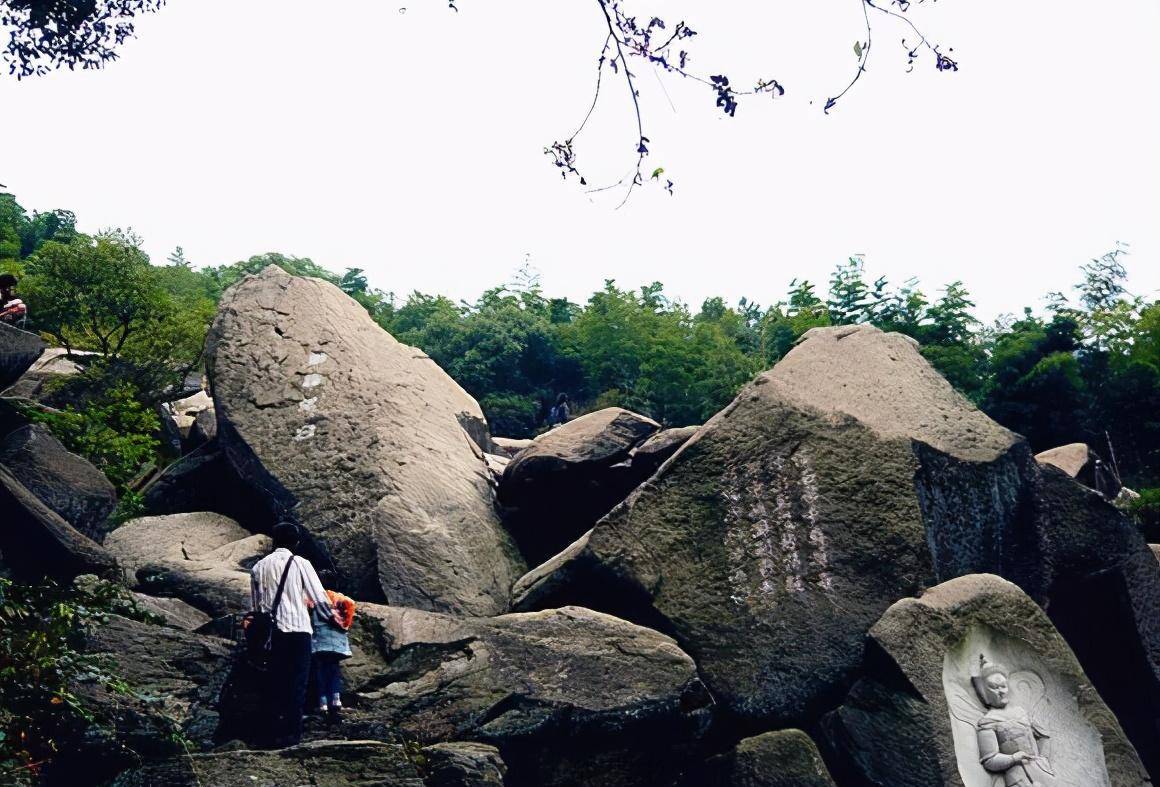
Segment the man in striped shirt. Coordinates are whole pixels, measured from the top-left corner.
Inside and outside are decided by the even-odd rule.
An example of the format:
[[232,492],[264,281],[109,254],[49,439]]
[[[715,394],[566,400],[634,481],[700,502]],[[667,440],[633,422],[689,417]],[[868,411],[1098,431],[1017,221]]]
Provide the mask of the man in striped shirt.
[[270,612],[284,571],[286,578],[281,598],[275,615],[266,691],[267,706],[270,728],[267,732],[275,749],[299,744],[301,738],[303,713],[311,660],[311,613],[307,603],[308,598],[322,615],[337,618],[312,564],[304,558],[293,554],[301,539],[299,526],[283,521],[273,529],[274,551],[255,565],[251,571],[252,604],[254,609]]

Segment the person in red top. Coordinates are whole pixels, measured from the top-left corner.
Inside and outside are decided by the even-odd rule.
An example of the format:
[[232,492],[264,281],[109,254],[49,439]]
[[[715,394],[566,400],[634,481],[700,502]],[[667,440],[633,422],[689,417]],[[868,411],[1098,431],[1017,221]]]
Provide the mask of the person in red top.
[[21,325],[27,314],[27,308],[21,299],[16,297],[14,292],[17,282],[16,276],[9,274],[0,274],[0,321],[12,325]]

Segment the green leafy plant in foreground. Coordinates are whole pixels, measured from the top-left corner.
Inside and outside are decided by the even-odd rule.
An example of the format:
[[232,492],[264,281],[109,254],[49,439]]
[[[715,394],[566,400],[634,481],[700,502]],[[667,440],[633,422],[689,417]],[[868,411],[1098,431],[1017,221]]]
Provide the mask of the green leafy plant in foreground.
[[27,585],[0,578],[0,784],[32,783],[65,741],[100,721],[74,690],[81,682],[98,682],[114,693],[127,694],[131,689],[114,673],[115,666],[107,656],[83,652],[84,635],[114,612],[132,612],[135,608],[119,586],[104,582],[86,583],[67,588],[51,583]]

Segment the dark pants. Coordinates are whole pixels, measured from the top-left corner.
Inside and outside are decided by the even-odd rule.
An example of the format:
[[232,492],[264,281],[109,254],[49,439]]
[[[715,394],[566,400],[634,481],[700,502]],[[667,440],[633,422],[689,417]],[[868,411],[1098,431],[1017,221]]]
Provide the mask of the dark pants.
[[319,706],[340,704],[340,697],[342,689],[341,662],[343,656],[338,653],[322,651],[313,654],[315,674],[315,680],[319,697]]
[[266,692],[271,744],[278,748],[299,744],[302,731],[302,716],[305,703],[311,660],[311,635],[307,633],[286,633],[276,630],[273,634]]

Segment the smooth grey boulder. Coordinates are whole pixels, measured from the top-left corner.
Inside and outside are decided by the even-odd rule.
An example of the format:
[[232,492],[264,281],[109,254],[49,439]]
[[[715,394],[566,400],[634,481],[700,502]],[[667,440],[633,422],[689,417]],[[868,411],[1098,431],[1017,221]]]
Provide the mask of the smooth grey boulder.
[[118,561],[136,587],[152,595],[177,598],[216,618],[246,612],[250,607],[250,567],[272,549],[270,539],[263,535],[253,535],[228,518],[207,512],[136,518],[125,523],[107,536],[105,547]]
[[320,552],[338,569],[342,589],[356,597],[457,614],[490,615],[506,609],[511,584],[523,571],[523,563],[495,510],[489,472],[481,451],[459,421],[482,416],[477,403],[420,350],[401,344],[375,324],[364,308],[326,281],[292,277],[272,265],[256,276],[249,276],[225,292],[208,338],[207,363],[218,420],[218,441],[242,478],[263,492],[278,515],[299,522],[311,534]]
[[1097,494],[1035,461],[1025,441],[974,409],[921,357],[913,340],[866,326],[814,329],[773,369],[760,376],[625,501],[561,556],[518,581],[515,603],[519,609],[601,600],[598,608],[669,631],[692,657],[717,701],[744,720],[767,725],[804,724],[828,708],[856,676],[863,659],[865,634],[890,604],[946,579],[969,573],[996,572],[1016,582],[1048,611],[1142,752],[1160,750],[1155,741],[1160,685],[1160,572],[1134,526]]
[[2,393],[28,371],[46,349],[47,345],[39,336],[0,322],[0,393]]
[[700,429],[699,425],[665,429],[654,434],[631,451],[631,467],[644,479],[653,473],[674,454]]
[[298,787],[303,784],[318,787],[345,787],[349,785],[381,785],[385,787],[424,787],[424,783],[403,744],[372,741],[344,741],[322,740],[274,751],[237,750],[194,754],[146,764],[122,774],[112,783],[112,787],[252,787]]
[[426,775],[425,782],[427,787],[502,787],[507,769],[497,749],[490,745],[468,742],[452,742],[429,745],[423,748],[422,752],[426,759]]
[[499,489],[499,499],[506,508],[505,520],[530,562],[538,562],[557,552],[584,532],[625,497],[647,474],[636,473],[628,461],[631,450],[660,428],[656,421],[620,408],[607,408],[577,418],[542,435],[513,457],[504,470]]
[[84,682],[72,688],[95,713],[97,721],[77,740],[64,741],[48,775],[48,784],[99,784],[144,758],[181,756],[183,738],[195,752],[213,746],[219,723],[218,701],[233,659],[233,646],[230,641],[114,616],[86,636],[84,651],[102,655],[113,663],[113,671],[129,685],[129,693],[113,691],[99,681]]
[[791,729],[769,732],[743,739],[731,750],[710,760],[703,778],[697,781],[707,787],[836,787],[812,739],[801,730]]
[[99,542],[107,531],[107,521],[117,504],[116,490],[103,473],[85,459],[70,452],[42,424],[30,424],[11,432],[0,441],[0,461],[25,488],[78,531]]
[[113,556],[94,541],[71,526],[18,481],[8,469],[0,466],[0,546],[8,570],[16,577],[32,581],[46,576],[67,582],[82,574],[108,575],[117,571],[117,565]]
[[1083,485],[1099,492],[1108,500],[1115,500],[1121,491],[1122,487],[1113,468],[1102,460],[1086,443],[1073,443],[1048,450],[1035,455],[1037,462],[1058,468]]
[[[892,605],[870,631],[870,652],[865,676],[853,687],[841,708],[829,714],[824,725],[835,753],[866,783],[916,787],[991,787],[995,783],[1026,784],[1142,787],[1151,784],[1143,765],[1116,719],[1090,683],[1068,645],[1037,604],[1012,583],[986,574],[959,577]],[[989,756],[995,742],[1005,755],[1020,751],[1043,759],[1020,764]]]
[[355,656],[343,664],[349,693],[353,694],[343,724],[350,736],[379,738],[396,733],[426,744],[467,739],[496,746],[509,770],[514,784],[656,784],[690,757],[689,749],[709,723],[712,701],[697,676],[696,665],[668,636],[581,607],[479,619],[461,619],[415,610],[361,603],[353,634]]

